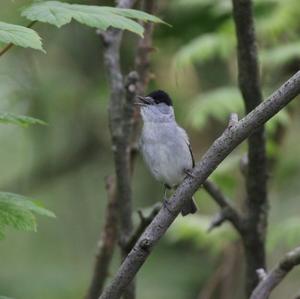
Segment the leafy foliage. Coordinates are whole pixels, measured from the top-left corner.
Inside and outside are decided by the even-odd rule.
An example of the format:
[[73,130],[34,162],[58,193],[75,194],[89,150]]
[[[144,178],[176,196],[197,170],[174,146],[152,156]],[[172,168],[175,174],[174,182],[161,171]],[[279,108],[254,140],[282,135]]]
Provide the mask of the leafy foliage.
[[86,5],[63,3],[65,2],[51,1],[44,2],[39,2],[31,4],[31,5],[22,11],[22,16],[34,21],[34,20],[51,24],[60,27],[71,22],[72,18],[73,19],[85,25],[103,30],[107,30],[111,26],[116,28],[133,32],[141,36],[143,35],[143,27],[131,19],[134,19],[159,23],[163,23],[163,21],[154,16],[141,11],[130,9],[125,9],[110,7]]
[[[204,128],[207,124],[209,119],[211,118],[219,121],[225,123],[228,119],[229,114],[234,111],[235,112],[242,116],[244,109],[244,105],[239,90],[235,87],[227,86],[216,88],[211,91],[201,94],[197,96],[193,99],[193,103],[194,103],[191,107],[187,118],[193,127],[200,129]],[[289,123],[289,116],[286,110],[284,108],[270,120],[267,124],[267,129],[269,134],[273,134],[279,124],[285,126]]]
[[182,9],[186,9],[198,7],[209,7],[213,9],[216,14],[226,13],[230,12],[231,6],[231,1],[229,0],[174,0],[174,7],[177,8]]
[[174,59],[176,64],[183,66],[189,64],[193,62],[204,62],[211,59],[218,57],[224,59],[231,53],[234,48],[234,36],[228,36],[216,33],[207,33],[192,40],[186,45],[181,48],[177,53]]
[[15,45],[27,48],[28,47],[39,50],[44,51],[42,47],[42,44],[40,36],[33,30],[32,29],[17,25],[1,22],[0,23],[0,41],[4,43],[11,43]]
[[51,217],[55,217],[55,215],[50,211],[42,207],[38,204],[34,202],[23,196],[11,193],[4,192],[0,192],[0,238],[4,238],[4,231],[6,227],[10,226],[14,228],[19,230],[30,231],[36,231],[36,220],[34,214],[36,214]]
[[30,125],[35,125],[37,124],[42,125],[46,125],[46,123],[44,121],[34,118],[27,116],[17,115],[10,113],[4,112],[0,112],[0,123],[11,124],[13,124],[24,127],[28,127]]
[[[300,17],[299,4],[297,0],[277,1],[279,0],[261,0],[255,2],[256,10],[257,34],[259,43],[262,48],[263,64],[274,68],[284,64],[296,57],[299,57],[299,44],[296,33],[300,28],[298,20]],[[199,1],[189,0],[186,8],[196,6],[206,6],[211,8],[216,13],[213,14],[215,23],[218,21],[222,23],[218,28],[197,37],[184,44],[178,51],[174,58],[174,65],[184,66],[193,63],[202,63],[217,57],[226,61],[231,61],[229,58],[233,57],[236,41],[233,23],[229,13],[231,10],[231,1],[220,1],[216,0],[212,1]],[[178,9],[184,9],[185,1],[181,0],[175,2]],[[288,38],[289,44],[277,42],[283,39],[285,42]]]
[[299,24],[298,20],[300,16],[300,12],[298,8],[299,4],[298,0],[291,0],[281,1],[277,0],[273,1],[268,0],[260,1],[268,4],[268,10],[266,10],[268,14],[267,19],[263,13],[259,19],[258,17],[257,23],[258,33],[261,38],[263,37],[267,39],[267,41],[275,42],[282,36],[293,38],[294,36],[293,32],[299,29]]
[[277,246],[282,245],[291,248],[299,245],[300,237],[300,223],[298,218],[296,217],[292,217],[290,218],[282,221],[276,224],[274,224],[270,230],[267,245],[269,250],[274,250]]
[[214,89],[211,91],[201,94],[193,99],[193,104],[190,109],[189,113],[188,118],[193,126],[197,128],[203,128],[208,123],[209,117],[223,122],[228,119],[228,115],[233,111],[240,114],[243,110],[243,104],[239,90],[235,87],[226,86]]
[[224,225],[208,234],[207,228],[208,230],[212,218],[207,216],[201,215],[191,215],[188,217],[178,217],[170,228],[167,234],[168,238],[171,242],[191,242],[195,247],[200,248],[209,248],[212,253],[217,253],[227,244],[228,244],[237,238],[236,234],[228,225]]

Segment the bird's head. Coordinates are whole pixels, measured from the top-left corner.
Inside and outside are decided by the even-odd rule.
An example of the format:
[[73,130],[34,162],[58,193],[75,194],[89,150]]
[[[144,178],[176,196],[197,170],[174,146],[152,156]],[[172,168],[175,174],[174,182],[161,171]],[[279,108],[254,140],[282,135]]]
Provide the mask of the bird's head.
[[160,90],[157,90],[150,93],[146,96],[137,96],[138,100],[136,104],[141,107],[141,114],[144,121],[169,121],[174,119],[174,115],[173,104],[171,99],[169,95],[164,91]]

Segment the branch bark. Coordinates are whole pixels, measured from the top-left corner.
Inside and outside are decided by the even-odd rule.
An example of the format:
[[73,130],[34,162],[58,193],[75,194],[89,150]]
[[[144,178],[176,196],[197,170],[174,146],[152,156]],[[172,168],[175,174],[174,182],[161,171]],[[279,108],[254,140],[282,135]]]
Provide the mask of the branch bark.
[[250,299],[267,299],[271,293],[274,288],[279,285],[288,273],[296,266],[300,264],[300,247],[298,247],[286,254],[285,256],[273,270],[268,274],[266,276],[258,285],[253,292]]
[[[123,35],[121,30],[111,29],[102,34],[104,49],[104,61],[111,93],[109,105],[109,124],[112,141],[112,147],[115,167],[116,183],[119,217],[119,241],[122,259],[126,257],[128,253],[127,247],[127,243],[133,231],[131,190],[130,147],[130,139],[132,127],[133,103],[127,96],[120,64],[120,47]],[[135,291],[134,282],[126,287],[124,294],[124,299],[135,299]],[[117,6],[120,8],[131,8],[136,0],[120,0]]]
[[136,274],[147,258],[156,244],[164,234],[180,212],[183,206],[192,196],[202,184],[206,181],[208,177],[229,154],[243,141],[285,106],[300,93],[300,70],[286,82],[265,101],[230,128],[228,127],[219,138],[215,141],[202,158],[196,165],[192,172],[192,176],[187,177],[180,185],[169,201],[163,206],[157,215],[141,236],[120,267],[112,281],[99,298],[102,299],[115,299],[119,298],[128,284],[132,281]]
[[[265,248],[265,241],[267,225],[268,210],[267,187],[267,166],[266,147],[264,127],[260,126],[248,137],[248,165],[246,177],[246,185],[247,193],[245,203],[245,218],[246,231],[242,236],[244,246],[246,262],[246,292],[248,297],[259,281],[256,273],[256,269],[266,267]],[[251,0],[233,0],[233,14],[237,36],[238,50],[238,79],[240,88],[244,101],[247,114],[262,102],[262,96],[258,66],[256,39],[253,12]]]
[[117,238],[117,232],[118,214],[116,192],[116,186],[115,177],[111,176],[106,178],[106,186],[108,201],[105,214],[105,222],[101,238],[99,242],[98,247],[92,280],[87,294],[85,298],[88,299],[97,299],[101,293],[103,289],[106,280],[108,276],[109,267],[113,254]]
[[157,203],[151,207],[151,210],[149,214],[145,216],[143,212],[144,211],[138,210],[138,213],[140,218],[140,222],[138,226],[136,227],[135,231],[132,235],[127,245],[128,247],[128,252],[130,252],[130,251],[138,240],[146,228],[152,221],[158,213],[161,207],[161,203]]
[[[151,78],[150,67],[150,55],[153,49],[152,44],[152,38],[154,27],[154,23],[150,22],[142,22],[144,29],[144,37],[139,39],[136,52],[135,65],[135,69],[139,77],[139,81],[137,83],[137,87],[136,94],[140,95],[144,95],[146,91],[148,85]],[[139,108],[136,105],[133,120],[133,129],[131,147],[131,163],[132,173],[133,175],[135,160],[138,152],[138,148],[137,143],[139,137],[139,133],[141,126],[141,120]],[[157,0],[143,0],[141,2],[140,9],[150,14],[156,15],[157,9]]]
[[[150,70],[150,59],[149,55],[153,50],[152,42],[152,38],[154,27],[154,23],[150,22],[143,22],[144,30],[144,38],[140,39],[138,44],[135,63],[136,70],[139,75],[139,80],[137,94],[141,95],[145,94],[145,90],[149,82],[151,77]],[[157,5],[156,0],[143,0],[141,6],[141,10],[151,14],[155,15],[157,9]]]
[[[132,243],[132,237],[135,233],[133,230],[131,180],[134,168],[135,146],[137,135],[136,133],[139,121],[139,116],[136,112],[133,104],[137,91],[140,95],[144,91],[149,80],[149,52],[145,46],[151,45],[153,28],[152,23],[144,23],[145,29],[144,38],[139,40],[136,66],[137,72],[132,72],[127,76],[125,84],[121,70],[120,63],[120,46],[122,38],[122,31],[112,29],[103,34],[104,50],[104,60],[107,71],[111,93],[109,108],[109,123],[112,140],[112,146],[114,155],[119,212],[119,242],[121,250],[122,259],[125,258],[131,249]],[[131,283],[126,289],[124,293],[124,299],[131,299],[135,298],[135,290],[134,283]],[[143,1],[142,9],[153,14],[154,6],[154,0],[152,1]],[[136,0],[120,0],[117,7],[124,8],[131,8]]]

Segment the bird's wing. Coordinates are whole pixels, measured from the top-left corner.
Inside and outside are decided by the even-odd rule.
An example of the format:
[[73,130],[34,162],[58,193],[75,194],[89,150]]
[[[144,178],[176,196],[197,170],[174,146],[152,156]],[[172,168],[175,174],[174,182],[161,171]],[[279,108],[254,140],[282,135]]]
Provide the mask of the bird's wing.
[[195,165],[195,162],[191,146],[188,135],[187,135],[186,131],[182,128],[178,126],[179,131],[182,135],[182,136],[184,139],[189,149],[191,155],[192,161],[192,167],[196,166]]

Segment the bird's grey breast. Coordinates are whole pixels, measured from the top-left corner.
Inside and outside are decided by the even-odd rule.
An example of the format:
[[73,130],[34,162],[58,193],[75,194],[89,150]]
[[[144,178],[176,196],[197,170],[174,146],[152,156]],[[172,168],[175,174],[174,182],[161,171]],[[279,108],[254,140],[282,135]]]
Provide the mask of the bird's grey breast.
[[171,186],[176,186],[184,179],[184,169],[192,168],[192,159],[186,138],[182,132],[183,130],[177,126],[176,121],[171,121],[169,122],[145,122],[144,124],[140,141],[140,146],[144,159],[150,170],[156,179]]

